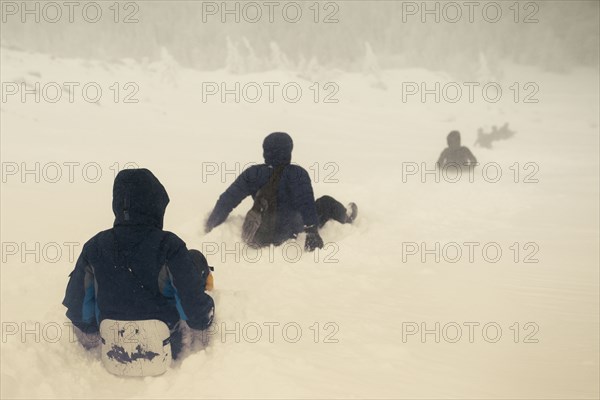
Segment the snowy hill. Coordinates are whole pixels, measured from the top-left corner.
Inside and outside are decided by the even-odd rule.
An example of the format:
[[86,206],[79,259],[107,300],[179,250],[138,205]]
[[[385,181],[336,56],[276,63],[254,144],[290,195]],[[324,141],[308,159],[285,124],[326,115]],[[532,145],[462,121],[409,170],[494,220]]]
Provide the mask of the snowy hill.
[[[1,389],[2,398],[323,398],[413,398],[426,397],[519,398],[599,397],[599,371],[598,72],[581,68],[564,76],[516,66],[506,68],[499,84],[502,98],[494,103],[482,93],[485,78],[468,100],[468,85],[442,73],[424,70],[383,70],[379,77],[339,71],[315,72],[308,76],[285,70],[240,75],[184,69],[171,60],[143,64],[127,61],[112,64],[60,58],[2,48],[1,156],[2,160]],[[190,248],[202,249],[215,269],[217,316],[209,347],[193,350],[162,377],[124,380],[110,375],[102,367],[97,353],[88,353],[70,339],[61,301],[73,263],[68,250],[77,255],[88,238],[112,224],[111,199],[112,180],[119,168],[135,165],[153,170],[171,196],[164,227],[180,235]],[[327,246],[316,254],[302,254],[303,239],[258,254],[240,243],[240,230],[250,200],[239,205],[226,223],[205,236],[201,225],[218,197],[245,164],[261,161],[263,136],[277,130],[289,132],[295,140],[293,160],[311,172],[317,197],[328,193],[343,202],[357,202],[360,212],[355,225],[327,224],[321,234]],[[429,173],[446,143],[446,134],[456,128],[481,163],[471,183],[465,175],[456,183]],[[507,122],[517,135],[488,149],[473,147],[479,127],[486,132]],[[434,88],[439,81],[441,101],[410,92],[419,87]],[[462,99],[454,102],[456,86],[462,89]],[[222,100],[222,87],[233,91]]]

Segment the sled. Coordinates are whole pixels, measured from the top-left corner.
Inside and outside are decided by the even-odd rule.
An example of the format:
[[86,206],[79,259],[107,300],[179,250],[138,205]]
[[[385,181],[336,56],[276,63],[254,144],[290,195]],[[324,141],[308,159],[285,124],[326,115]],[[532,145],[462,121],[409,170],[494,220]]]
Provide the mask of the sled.
[[172,359],[170,340],[170,331],[164,322],[157,320],[125,321],[106,319],[100,323],[101,349],[101,357],[104,367],[112,374],[122,376],[155,376],[163,374],[170,366]]

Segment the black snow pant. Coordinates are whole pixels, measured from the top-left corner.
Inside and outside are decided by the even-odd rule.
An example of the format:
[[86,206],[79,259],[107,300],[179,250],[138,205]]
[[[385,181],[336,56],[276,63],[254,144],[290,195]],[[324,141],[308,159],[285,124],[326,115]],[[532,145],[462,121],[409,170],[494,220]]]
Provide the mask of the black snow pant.
[[183,337],[182,328],[179,321],[173,327],[169,327],[170,329],[170,337],[171,353],[174,360],[178,358],[183,349]]
[[346,207],[332,197],[325,195],[316,200],[315,204],[319,223],[319,228],[323,227],[327,221],[334,220],[343,224],[348,222],[347,212]]

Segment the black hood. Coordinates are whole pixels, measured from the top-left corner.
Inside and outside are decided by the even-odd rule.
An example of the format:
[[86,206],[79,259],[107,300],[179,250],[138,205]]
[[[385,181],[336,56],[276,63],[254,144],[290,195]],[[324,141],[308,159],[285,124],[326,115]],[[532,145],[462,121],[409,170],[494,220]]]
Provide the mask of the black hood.
[[281,132],[275,132],[268,135],[263,142],[263,156],[266,164],[274,166],[290,164],[291,160],[291,155],[293,147],[293,142],[291,137],[287,133]]
[[447,142],[449,147],[452,148],[457,148],[461,146],[461,141],[460,132],[458,131],[452,131],[448,134],[447,138]]
[[156,177],[148,169],[126,169],[119,172],[115,179],[113,189],[113,198],[112,207],[115,218],[114,226],[130,226],[137,225],[150,226],[162,229],[164,216],[166,208],[169,202],[169,197],[164,187]]

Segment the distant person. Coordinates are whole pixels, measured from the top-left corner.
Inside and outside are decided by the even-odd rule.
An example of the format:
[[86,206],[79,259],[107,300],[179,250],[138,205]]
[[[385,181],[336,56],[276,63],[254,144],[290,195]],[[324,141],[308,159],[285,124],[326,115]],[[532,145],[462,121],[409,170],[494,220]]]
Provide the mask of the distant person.
[[305,248],[308,252],[324,246],[318,231],[327,221],[334,220],[342,224],[351,223],[355,220],[358,210],[356,204],[350,203],[347,208],[331,196],[323,196],[315,201],[310,178],[306,170],[299,166],[291,164],[293,144],[292,138],[285,132],[275,132],[267,136],[263,142],[263,155],[265,163],[248,167],[219,198],[205,225],[205,229],[207,233],[225,221],[232,210],[236,207],[248,196],[252,196],[254,204],[245,219],[242,235],[245,242],[255,247],[266,246],[270,244],[278,245],[292,238],[296,238],[299,233],[306,232]]
[[185,243],[175,234],[163,230],[163,218],[170,198],[160,181],[147,169],[127,169],[118,173],[114,181],[112,207],[115,218],[113,228],[98,233],[85,244],[70,277],[63,303],[67,308],[67,316],[73,323],[77,337],[87,349],[102,343],[102,363],[112,374],[137,376],[156,375],[165,372],[172,358],[176,358],[182,347],[181,319],[193,330],[204,331],[211,325],[214,313],[214,301],[204,290],[212,285],[209,267],[202,253],[196,250],[188,250]]
[[453,131],[448,134],[447,139],[448,146],[441,154],[437,162],[438,168],[443,168],[452,165],[460,166],[461,168],[474,166],[477,162],[476,158],[468,148],[464,146],[461,146],[461,139],[459,131]]
[[[492,148],[493,137],[492,135],[493,131],[492,129],[492,133],[488,134],[484,133],[483,129],[479,128],[477,132],[477,138],[474,144],[474,146],[490,149]],[[494,125],[493,129],[496,128]]]
[[473,145],[489,149],[493,148],[492,144],[494,141],[505,140],[512,138],[516,132],[509,129],[508,127],[508,123],[505,123],[499,130],[496,125],[493,126],[491,132],[486,134],[481,127],[479,128],[477,134],[477,139]]

